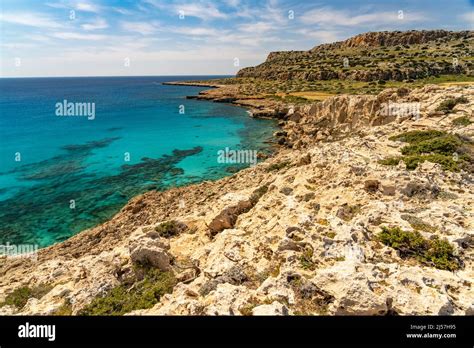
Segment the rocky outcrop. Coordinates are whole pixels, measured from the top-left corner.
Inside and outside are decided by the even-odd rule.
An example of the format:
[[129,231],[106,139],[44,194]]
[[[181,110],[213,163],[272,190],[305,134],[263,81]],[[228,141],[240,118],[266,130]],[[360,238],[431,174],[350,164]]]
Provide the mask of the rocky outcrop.
[[287,80],[322,81],[335,79],[357,81],[384,81],[393,80],[398,81],[419,79],[446,74],[472,74],[474,67],[469,58],[474,52],[474,31],[464,31],[456,32],[441,30],[429,30],[431,31],[381,32],[372,32],[358,35],[341,42],[320,45],[308,51],[271,52],[265,62],[255,67],[244,68],[238,72],[237,77],[256,78],[267,80]]
[[147,236],[130,242],[130,257],[132,262],[146,266],[151,266],[159,269],[163,271],[168,271],[170,268],[170,264],[171,258],[167,251],[170,249],[169,242],[164,241],[157,237],[151,238]]
[[256,205],[263,194],[265,194],[268,189],[267,184],[258,189],[253,192],[249,199],[240,201],[235,205],[227,207],[214,218],[209,225],[209,229],[211,236],[213,236],[218,233],[226,229],[230,229],[234,227],[238,217],[240,215],[248,212]]
[[[422,88],[411,91],[405,88],[393,89],[387,89],[375,96],[367,95],[346,95],[336,96],[319,103],[307,105],[295,105],[291,107],[292,115],[284,125],[286,143],[296,148],[304,147],[313,143],[314,139],[319,140],[332,141],[350,134],[359,133],[365,129],[395,122],[399,123],[408,120],[415,121],[432,117],[438,114],[437,108],[442,101],[451,98],[466,96],[472,96],[472,91],[455,88],[448,89],[433,85],[428,85]],[[456,106],[462,114],[466,112],[463,105]],[[443,98],[441,94],[449,90],[451,94]],[[433,99],[433,95],[439,96]],[[298,115],[297,119],[293,115]]]
[[445,40],[447,41],[463,39],[469,39],[474,37],[474,31],[460,31],[458,32],[442,30],[411,30],[409,31],[393,31],[371,32],[360,34],[346,40],[330,44],[325,44],[317,46],[310,51],[319,51],[338,48],[342,49],[360,47],[366,48],[384,46],[412,45],[425,44],[438,40]]

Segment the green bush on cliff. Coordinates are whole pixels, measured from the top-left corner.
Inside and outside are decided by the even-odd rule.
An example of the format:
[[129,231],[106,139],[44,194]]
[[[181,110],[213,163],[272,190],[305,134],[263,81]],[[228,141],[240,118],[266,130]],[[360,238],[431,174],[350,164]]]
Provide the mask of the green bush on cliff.
[[156,227],[155,226],[155,230],[159,235],[164,238],[168,238],[179,235],[182,232],[187,229],[187,227],[184,223],[174,220],[170,220],[172,221],[167,221],[160,224]]
[[453,125],[458,126],[467,126],[473,123],[470,119],[470,118],[466,116],[462,116],[457,118],[452,121]]
[[52,315],[57,316],[71,316],[72,314],[72,305],[71,303],[67,298],[62,305],[52,313]]
[[460,268],[461,264],[459,258],[454,255],[454,248],[447,240],[441,240],[437,237],[431,240],[424,239],[421,234],[417,231],[412,232],[404,231],[398,227],[389,227],[383,226],[381,231],[377,237],[380,242],[399,251],[400,257],[405,258],[414,258],[423,264],[444,270],[454,271]]
[[443,155],[447,155],[451,156],[455,152],[461,147],[462,143],[460,139],[457,136],[449,134],[426,140],[417,142],[410,145],[406,146],[401,149],[401,153],[404,155],[418,155],[430,153],[434,153]]
[[45,284],[39,284],[39,285],[31,288],[27,286],[20,287],[16,289],[11,293],[7,295],[4,302],[0,303],[0,307],[7,305],[15,306],[18,309],[22,309],[30,298],[35,298],[40,299],[52,289],[52,286]]
[[278,171],[282,169],[287,167],[290,163],[289,161],[283,161],[281,162],[275,163],[268,166],[266,169],[267,172],[276,171]]
[[425,131],[411,131],[403,133],[390,137],[389,136],[389,140],[406,142],[412,144],[436,138],[442,136],[447,135],[447,133],[442,131],[434,130],[427,130]]
[[419,164],[428,161],[428,162],[440,164],[444,170],[451,171],[460,171],[460,162],[456,160],[454,156],[450,156],[437,154],[433,154],[431,155],[421,155],[407,156],[403,158],[406,165],[407,169],[412,170],[416,169]]
[[466,168],[474,163],[471,149],[472,145],[470,141],[465,139],[461,139],[459,136],[435,130],[429,130],[425,131],[413,131],[400,134],[389,138],[390,140],[406,142],[410,144],[401,149],[402,156],[390,157],[379,161],[380,164],[387,165],[396,165],[403,160],[408,170],[414,170],[421,163],[425,161],[440,164],[444,170],[453,171],[458,171],[463,168]]
[[453,110],[454,107],[459,104],[463,104],[468,103],[468,99],[465,97],[459,97],[457,98],[450,98],[444,101],[437,107],[436,111],[441,111],[445,113],[448,113]]
[[150,308],[157,303],[164,294],[171,293],[176,283],[176,281],[172,272],[164,272],[157,269],[148,269],[145,274],[144,278],[130,286],[120,285],[112,289],[104,296],[96,298],[88,305],[79,312],[79,315],[123,315],[135,310]]

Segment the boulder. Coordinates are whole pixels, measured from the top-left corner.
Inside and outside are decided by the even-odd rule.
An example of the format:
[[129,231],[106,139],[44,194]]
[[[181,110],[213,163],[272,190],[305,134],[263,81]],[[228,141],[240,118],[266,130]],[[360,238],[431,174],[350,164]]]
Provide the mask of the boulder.
[[164,242],[162,239],[153,239],[144,237],[146,238],[138,239],[132,242],[130,246],[130,258],[134,263],[138,263],[142,265],[149,265],[157,268],[163,271],[168,271],[170,268],[171,256],[167,251],[169,248],[169,243]]
[[288,308],[284,305],[278,302],[279,301],[275,301],[270,304],[261,305],[254,308],[253,307],[252,314],[255,316],[277,316],[288,315]]
[[375,193],[379,190],[380,182],[381,181],[375,180],[366,180],[364,183],[364,188],[367,192],[371,193]]
[[237,205],[228,207],[226,208],[213,219],[209,225],[209,229],[212,236],[224,230],[233,228],[236,222],[239,215],[250,210],[253,206],[251,200],[247,200],[243,201],[240,201]]

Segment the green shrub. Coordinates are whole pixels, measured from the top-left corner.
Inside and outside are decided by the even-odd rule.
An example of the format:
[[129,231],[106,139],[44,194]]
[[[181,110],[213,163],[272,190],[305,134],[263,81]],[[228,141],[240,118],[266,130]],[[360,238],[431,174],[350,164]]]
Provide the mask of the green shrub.
[[459,97],[457,98],[450,98],[444,101],[437,107],[436,111],[441,111],[445,113],[448,113],[453,110],[454,107],[458,104],[463,104],[468,103],[468,99],[465,97]]
[[440,164],[444,170],[451,171],[455,172],[460,170],[460,166],[461,162],[459,160],[455,160],[453,156],[442,155],[436,154],[430,155],[416,155],[403,157],[403,161],[404,161],[408,170],[412,170],[416,169],[419,164],[428,161],[428,162]]
[[456,98],[457,105],[458,104],[466,104],[470,101],[465,97],[464,96]]
[[70,301],[69,300],[65,300],[63,304],[56,310],[54,311],[53,315],[56,316],[71,316],[72,314],[72,305]]
[[400,255],[403,257],[421,253],[426,248],[425,241],[419,232],[406,232],[402,230],[398,227],[391,228],[383,226],[381,231],[378,237],[380,241],[384,244],[400,251]]
[[451,111],[456,105],[456,103],[455,99],[450,98],[442,102],[441,103],[437,108],[436,111],[441,111],[445,113],[447,113]]
[[51,285],[44,284],[40,284],[32,288],[25,286],[16,289],[11,293],[7,295],[4,302],[0,303],[0,307],[7,305],[15,306],[18,309],[22,309],[26,304],[29,298],[35,298],[40,299],[52,289]]
[[130,288],[124,285],[120,285],[112,289],[104,296],[95,298],[92,302],[80,311],[78,315],[122,315],[138,309],[145,309],[150,308],[156,304],[164,294],[171,293],[176,283],[176,281],[172,272],[163,272],[157,269],[148,269],[143,279],[135,283]]
[[454,257],[454,248],[448,241],[437,238],[430,241],[428,250],[425,251],[424,257],[428,262],[433,264],[436,268],[453,271],[460,268],[459,260]]
[[412,131],[404,133],[399,134],[395,136],[390,137],[389,139],[393,141],[399,141],[406,142],[412,144],[436,138],[447,134],[448,133],[436,130],[429,130],[425,131]]
[[454,255],[454,248],[447,240],[441,240],[437,237],[431,240],[424,239],[418,231],[410,232],[401,230],[399,227],[393,227],[391,228],[384,226],[377,237],[380,242],[399,251],[400,257],[405,258],[414,258],[426,265],[434,267],[439,269],[453,271],[458,269],[462,266],[459,258]]
[[452,121],[453,125],[458,126],[467,126],[473,123],[470,119],[470,118],[466,116],[462,116],[457,118]]
[[378,163],[385,165],[395,166],[398,165],[401,160],[403,160],[403,158],[401,157],[389,157],[378,161]]
[[183,223],[175,220],[171,220],[171,221],[164,222],[159,225],[155,228],[155,230],[161,237],[168,238],[179,235],[182,232],[187,229],[187,226]]
[[404,155],[413,155],[434,153],[438,154],[447,155],[451,155],[459,149],[462,144],[461,140],[457,136],[449,134],[451,135],[442,136],[418,142],[411,145],[406,146],[401,149],[401,153]]
[[401,149],[402,156],[394,157],[390,157],[379,161],[380,164],[387,165],[397,165],[401,159],[405,162],[407,169],[414,170],[421,163],[425,161],[440,164],[444,170],[453,171],[458,171],[462,168],[466,168],[474,161],[470,149],[471,145],[470,140],[462,139],[459,136],[435,130],[429,130],[425,131],[413,131],[400,134],[389,138],[391,140],[402,141],[410,144]]
[[311,249],[306,249],[302,254],[299,259],[301,267],[306,270],[314,270],[316,266],[312,259],[313,255],[313,250]]
[[434,154],[432,155],[417,155],[411,156],[391,157],[378,161],[379,164],[394,166],[398,165],[400,161],[404,162],[408,170],[412,170],[416,169],[419,164],[426,161],[439,164],[443,167],[444,170],[453,171],[459,171],[461,162],[455,160],[454,156],[450,156]]
[[283,161],[281,162],[272,164],[266,168],[266,170],[267,172],[276,171],[280,170],[288,166],[290,162],[288,161]]

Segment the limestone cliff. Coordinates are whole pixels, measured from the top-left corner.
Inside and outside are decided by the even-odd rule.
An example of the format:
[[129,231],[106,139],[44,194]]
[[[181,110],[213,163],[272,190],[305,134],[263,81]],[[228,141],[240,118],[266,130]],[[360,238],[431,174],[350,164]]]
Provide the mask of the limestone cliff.
[[383,32],[372,32],[358,35],[341,42],[320,45],[306,51],[271,52],[265,62],[255,67],[244,68],[238,72],[237,77],[249,77],[270,80],[295,80],[312,81],[338,79],[343,80],[365,81],[392,80],[398,81],[418,79],[445,74],[472,74],[474,67],[471,57],[474,53],[474,31],[465,31],[455,32],[440,30],[431,31]]

